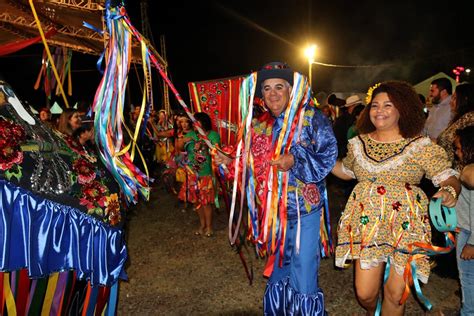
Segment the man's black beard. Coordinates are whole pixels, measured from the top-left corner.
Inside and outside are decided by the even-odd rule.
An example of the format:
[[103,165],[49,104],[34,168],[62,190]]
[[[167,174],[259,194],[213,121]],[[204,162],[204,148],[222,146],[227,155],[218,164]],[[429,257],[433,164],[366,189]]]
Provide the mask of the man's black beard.
[[438,97],[432,99],[432,103],[434,104],[438,104],[441,103],[441,99],[438,95]]

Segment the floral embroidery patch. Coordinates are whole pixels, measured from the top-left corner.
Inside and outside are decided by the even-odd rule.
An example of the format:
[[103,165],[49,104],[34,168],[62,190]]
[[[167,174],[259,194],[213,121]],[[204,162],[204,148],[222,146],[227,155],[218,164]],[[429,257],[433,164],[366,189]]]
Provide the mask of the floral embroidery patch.
[[318,188],[316,184],[314,183],[305,184],[302,190],[302,194],[304,198],[305,202],[307,202],[312,205],[316,205],[319,203],[320,199],[320,193]]
[[313,118],[314,114],[314,109],[310,109],[312,108],[305,110],[304,117],[303,126],[311,126],[311,119]]
[[94,167],[91,163],[86,160],[82,158],[79,158],[73,162],[73,169],[77,174],[77,178],[79,183],[82,184],[90,183],[92,181],[96,178],[96,174],[94,171]]
[[23,128],[19,125],[5,120],[0,120],[0,170],[4,171],[9,169],[13,167],[14,165],[21,164],[23,160],[23,153],[21,150],[21,144],[25,142],[26,138],[26,134]]
[[88,152],[85,147],[72,137],[68,135],[60,134],[73,153],[72,171],[74,171],[71,175],[73,182],[77,182],[80,186],[79,192],[73,194],[79,198],[79,203],[87,208],[88,214],[94,214],[100,216],[103,221],[111,225],[116,225],[120,223],[121,219],[121,206],[119,197],[117,193],[111,193],[105,183],[101,180],[106,176],[103,170],[97,167],[97,158],[93,154]]
[[262,134],[258,134],[253,137],[252,148],[252,152],[254,156],[255,159],[260,159],[267,155],[269,151],[271,148],[271,138],[266,135]]
[[257,119],[253,119],[252,123],[253,127],[253,130],[255,134],[262,134],[267,136],[271,136],[273,125],[273,120],[269,119],[260,121]]
[[[306,184],[301,181],[297,180],[296,181],[298,190],[298,194],[301,194],[303,198],[305,210],[309,213],[311,211],[312,207],[320,203],[321,198],[320,193],[318,186],[314,183],[310,183]],[[293,192],[296,190],[296,186],[288,185],[288,192]]]
[[89,213],[94,212],[98,212],[103,213],[102,209],[105,205],[106,201],[106,197],[108,190],[106,186],[101,183],[97,181],[93,181],[83,185],[81,189],[82,196],[80,199],[80,204],[86,206],[89,212]]
[[121,218],[120,209],[120,204],[118,199],[118,195],[115,193],[113,194],[112,194],[106,198],[105,206],[106,206],[105,210],[105,214],[108,218],[109,222],[111,225],[115,225],[120,222]]
[[256,182],[256,191],[258,198],[258,203],[264,200],[264,191],[267,174],[272,153],[272,136],[271,136],[273,125],[273,120],[269,115],[263,114],[264,116],[259,119],[254,119],[252,122],[253,128],[251,152],[252,152],[254,168],[254,174]]

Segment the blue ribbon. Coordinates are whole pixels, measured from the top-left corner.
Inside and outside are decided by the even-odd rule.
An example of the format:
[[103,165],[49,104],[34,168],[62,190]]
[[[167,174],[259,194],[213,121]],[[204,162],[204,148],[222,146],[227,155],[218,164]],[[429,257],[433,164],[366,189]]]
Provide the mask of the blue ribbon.
[[[416,249],[410,253],[411,255],[420,254],[424,254],[430,256],[437,255],[437,254],[450,252],[454,246],[448,236],[447,232],[456,230],[457,224],[457,220],[455,208],[447,207],[441,204],[441,199],[435,198],[430,201],[429,208],[430,217],[433,224],[438,231],[445,233],[446,245],[450,250],[446,252],[440,252],[430,251],[423,249]],[[412,270],[412,274],[413,284],[418,298],[427,310],[431,310],[433,306],[427,298],[422,293],[421,288],[416,273],[417,272],[416,263],[414,260],[410,263]],[[384,275],[384,280],[383,284],[385,284],[390,273],[390,257],[388,257]],[[376,308],[375,315],[380,316],[382,304],[381,298],[379,297]],[[403,249],[396,249],[395,251],[408,254],[409,252]]]
[[118,294],[118,282],[111,286],[109,298],[106,311],[105,311],[104,315],[110,316],[114,316],[116,311]]
[[[97,28],[89,23],[85,21],[83,21],[83,26],[90,29],[103,36],[104,32],[104,31]],[[105,55],[105,49],[100,56],[96,64],[96,66],[99,72],[103,75],[102,65],[103,59]]]
[[428,310],[431,310],[433,306],[432,305],[428,299],[424,296],[423,296],[419,282],[416,275],[417,271],[416,267],[416,263],[414,259],[410,264],[411,264],[412,270],[412,274],[413,282],[416,292],[418,298]]
[[87,22],[83,21],[83,26],[88,28],[98,33],[103,36],[103,30],[101,30],[92,25]]

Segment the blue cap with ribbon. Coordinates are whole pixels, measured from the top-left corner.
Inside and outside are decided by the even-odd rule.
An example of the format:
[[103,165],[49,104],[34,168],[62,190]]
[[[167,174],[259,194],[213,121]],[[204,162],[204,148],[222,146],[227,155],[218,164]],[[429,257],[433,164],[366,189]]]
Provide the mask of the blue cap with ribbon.
[[285,80],[292,86],[293,84],[293,80],[294,72],[286,63],[282,62],[270,62],[263,66],[257,73],[256,96],[261,98],[262,96],[261,90],[263,82],[268,79],[277,78]]

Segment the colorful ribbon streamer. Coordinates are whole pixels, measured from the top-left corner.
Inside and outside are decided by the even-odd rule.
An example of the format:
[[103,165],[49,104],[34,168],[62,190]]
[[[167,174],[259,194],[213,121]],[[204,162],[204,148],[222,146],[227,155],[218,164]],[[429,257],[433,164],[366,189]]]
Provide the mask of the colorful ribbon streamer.
[[[128,203],[137,203],[138,194],[148,200],[150,191],[148,174],[143,174],[133,163],[133,157],[128,154],[131,145],[124,145],[122,128],[126,86],[130,63],[131,51],[131,34],[123,22],[123,17],[126,10],[122,7],[112,8],[107,5],[107,27],[109,31],[109,39],[106,59],[107,63],[102,80],[97,90],[92,107],[95,113],[94,124],[96,131],[95,139],[99,152],[99,156],[104,164],[118,182]],[[136,145],[136,137],[132,139],[134,149]]]
[[[265,172],[267,176],[263,190],[262,200],[259,200],[255,186],[255,162],[251,151],[252,135],[253,103],[255,93],[257,74],[253,73],[243,80],[240,92],[240,105],[242,121],[246,123],[239,130],[237,143],[236,156],[234,167],[235,172],[229,224],[229,239],[233,245],[238,235],[238,229],[232,232],[232,224],[236,207],[237,191],[240,191],[240,207],[238,221],[239,225],[242,215],[245,197],[247,197],[247,202],[249,221],[249,236],[256,245],[258,251],[261,255],[270,254],[264,274],[269,276],[273,270],[274,256],[278,248],[283,254],[286,229],[288,174],[279,171],[273,166],[269,166]],[[293,89],[291,93],[290,104],[285,110],[283,123],[278,137],[275,141],[271,160],[276,160],[280,155],[288,153],[295,138],[300,135],[303,106],[309,101],[310,91],[306,78],[299,73],[295,73]],[[281,255],[279,264],[281,264],[282,257]]]

